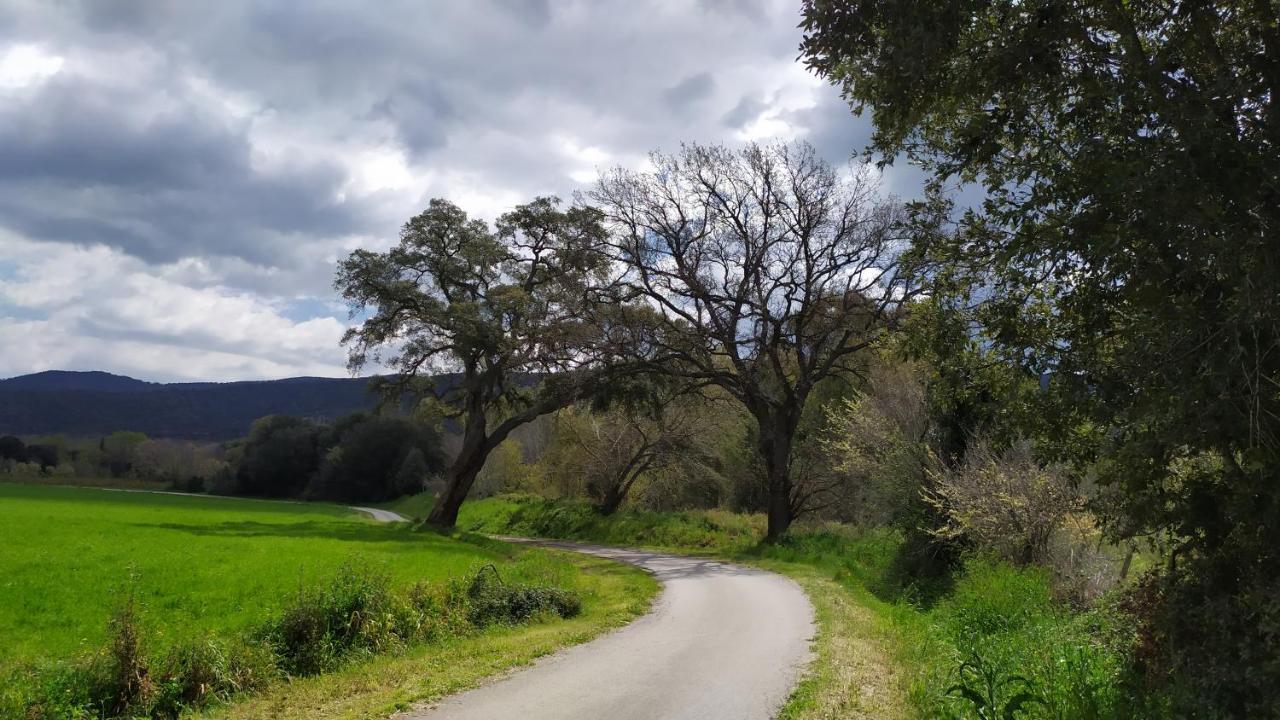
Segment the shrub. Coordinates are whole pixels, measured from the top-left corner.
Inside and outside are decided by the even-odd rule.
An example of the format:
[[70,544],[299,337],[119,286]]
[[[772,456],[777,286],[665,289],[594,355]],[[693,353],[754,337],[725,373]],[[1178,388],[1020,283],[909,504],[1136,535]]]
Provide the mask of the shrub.
[[261,630],[261,636],[276,654],[281,669],[291,675],[311,675],[330,669],[346,656],[355,652],[374,652],[387,649],[403,642],[395,630],[403,625],[401,617],[407,610],[406,605],[391,593],[386,574],[348,564],[343,566],[333,580],[326,586],[311,590],[300,590],[294,602]]
[[487,565],[479,570],[472,579],[467,591],[469,606],[468,616],[471,623],[478,627],[484,627],[495,624],[517,624],[539,615],[552,614],[568,619],[577,615],[581,612],[581,601],[575,593],[554,587],[509,585],[503,582],[495,566]]
[[1046,559],[1052,537],[1070,513],[1081,508],[1082,500],[1062,468],[1042,465],[1035,460],[1029,441],[1019,442],[1001,453],[981,439],[973,442],[961,467],[933,472],[933,485],[925,499],[948,520],[935,533],[943,538],[967,538],[980,548],[1024,565]]
[[178,718],[184,709],[201,707],[215,701],[224,701],[237,694],[251,692],[261,688],[276,675],[274,659],[267,647],[242,642],[229,644],[208,637],[171,649],[155,679],[156,690],[150,713],[153,717]]

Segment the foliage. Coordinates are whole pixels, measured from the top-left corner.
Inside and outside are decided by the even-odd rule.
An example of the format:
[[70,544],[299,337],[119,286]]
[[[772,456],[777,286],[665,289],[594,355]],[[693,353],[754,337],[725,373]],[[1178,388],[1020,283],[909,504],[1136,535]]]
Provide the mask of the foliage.
[[237,493],[249,496],[275,498],[299,497],[323,458],[323,427],[309,420],[287,416],[268,416],[254,422],[249,434],[240,447],[239,461],[236,465]]
[[[447,201],[436,199],[403,226],[398,244],[385,253],[357,250],[340,263],[335,284],[355,312],[372,309],[345,337],[353,371],[378,359],[397,373],[383,387],[394,398],[409,389],[437,396],[463,426],[463,443],[446,476],[446,487],[429,520],[436,525],[450,526],[489,454],[517,428],[575,401],[605,358],[593,352],[600,330],[588,311],[606,278],[608,265],[601,248],[605,232],[598,212],[589,208],[558,209],[555,198],[539,198],[500,217],[494,230]],[[458,372],[457,383],[440,392],[418,375],[444,371]]]
[[11,461],[17,463],[25,463],[27,460],[26,445],[20,438],[13,436],[4,436],[0,438],[0,461]]
[[826,378],[859,370],[857,359],[896,319],[903,304],[916,290],[911,276],[896,272],[894,225],[899,208],[879,200],[867,177],[843,178],[807,145],[751,145],[737,151],[722,147],[689,145],[676,155],[652,154],[649,172],[612,171],[603,177],[589,197],[605,211],[613,230],[610,241],[616,262],[624,269],[623,291],[646,299],[653,309],[640,330],[642,348],[657,348],[662,362],[652,369],[718,388],[741,403],[756,421],[758,449],[768,479],[770,536],[780,538],[808,498],[792,477],[793,448],[811,393]]
[[1015,720],[1032,703],[1044,703],[1041,698],[1029,690],[1030,682],[1020,675],[1001,676],[996,670],[985,663],[980,656],[975,654],[960,665],[957,671],[958,682],[946,690],[947,694],[959,696],[972,704],[978,720]]
[[578,615],[582,608],[581,600],[575,593],[554,587],[521,586],[504,583],[495,565],[489,564],[480,568],[470,582],[466,594],[469,603],[468,616],[471,623],[479,627],[484,627],[498,623],[514,624],[524,622],[538,615],[551,614],[567,619]]
[[306,494],[312,498],[341,502],[380,502],[420,491],[429,475],[443,469],[444,461],[439,434],[424,425],[405,418],[358,414],[341,419],[335,424],[324,442],[333,444],[315,470],[309,476],[315,474]]
[[[1274,522],[1280,461],[1280,203],[1276,203],[1280,158],[1276,151],[1279,36],[1274,2],[1011,2],[988,0],[959,4],[808,1],[804,10],[804,57],[811,67],[838,85],[857,108],[870,108],[876,127],[872,151],[886,161],[905,153],[933,175],[935,191],[953,179],[982,184],[987,199],[948,231],[923,235],[919,254],[954,271],[960,285],[983,296],[979,318],[1000,353],[1036,372],[1053,370],[1053,381],[1103,441],[1079,447],[1082,462],[1093,461],[1107,501],[1098,506],[1112,536],[1168,535],[1176,547],[1157,605],[1146,605],[1157,657],[1151,681],[1186,690],[1187,712],[1198,716],[1253,717],[1274,715],[1280,707],[1280,667],[1261,659],[1280,656],[1274,633],[1280,607],[1262,601],[1280,572],[1280,523]],[[1211,455],[1218,469],[1180,476],[1176,463]]]
[[695,548],[724,551],[749,547],[757,543],[763,534],[763,519],[758,516],[743,516],[721,511],[690,511],[670,513],[627,510],[602,518],[588,502],[556,501],[526,496],[505,496],[471,502],[460,518],[460,527],[479,532],[537,537],[585,540],[617,545],[675,548]]
[[912,362],[894,362],[890,356],[872,366],[865,391],[828,406],[821,438],[822,448],[828,462],[854,486],[849,498],[856,505],[845,510],[844,517],[875,525],[910,525],[917,519],[911,509],[919,503],[920,494],[939,465],[931,440],[934,420],[926,403],[923,370]]
[[112,476],[119,477],[128,473],[133,469],[138,448],[149,439],[141,432],[123,431],[117,431],[101,439],[100,443],[101,459],[102,464],[108,469]]
[[517,492],[528,490],[530,485],[534,484],[539,468],[533,464],[526,462],[523,444],[516,437],[509,437],[491,451],[472,488],[471,497],[481,498],[507,492]]
[[[581,493],[603,514],[615,513],[630,497],[642,478],[650,478],[651,500],[659,502],[669,495],[678,502],[693,496],[692,486],[700,484],[695,479],[716,474],[710,467],[711,445],[721,432],[724,422],[704,409],[708,399],[694,395],[680,396],[655,387],[652,392],[638,402],[622,403],[595,411],[567,409],[556,415],[554,452],[548,462],[555,477],[547,479],[564,489]],[[675,476],[676,487],[657,488],[661,476],[668,473]]]
[[945,518],[943,525],[933,531],[942,538],[968,540],[986,552],[995,552],[1012,561],[1024,564],[1046,561],[1052,537],[1063,525],[1069,514],[1083,509],[1082,499],[1062,468],[1043,465],[1033,457],[1030,443],[1023,441],[1002,452],[995,451],[986,440],[979,439],[970,443],[963,465],[957,468],[935,471],[925,499]]

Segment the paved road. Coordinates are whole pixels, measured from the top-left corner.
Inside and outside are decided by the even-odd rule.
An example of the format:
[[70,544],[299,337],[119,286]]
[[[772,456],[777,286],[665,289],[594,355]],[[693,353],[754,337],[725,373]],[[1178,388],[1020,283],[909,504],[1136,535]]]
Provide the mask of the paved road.
[[437,706],[397,717],[407,720],[770,720],[785,700],[809,658],[809,642],[814,630],[811,606],[801,589],[788,579],[767,572],[714,561],[638,551],[545,542],[550,546],[585,552],[634,564],[654,574],[665,586],[652,612],[622,629],[540,660],[535,666],[478,689],[442,700]]
[[392,511],[374,508],[351,506],[351,509],[370,515],[373,520],[380,522],[410,522],[410,519]]

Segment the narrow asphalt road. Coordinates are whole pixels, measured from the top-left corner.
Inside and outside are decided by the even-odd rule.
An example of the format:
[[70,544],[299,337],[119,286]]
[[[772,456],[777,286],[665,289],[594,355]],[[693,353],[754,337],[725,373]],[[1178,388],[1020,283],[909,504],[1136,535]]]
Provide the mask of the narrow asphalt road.
[[632,564],[652,573],[665,587],[651,612],[622,629],[585,644],[566,649],[487,686],[444,699],[432,707],[398,716],[402,720],[771,720],[790,693],[809,658],[809,643],[814,631],[812,607],[800,587],[776,574],[717,561],[630,550],[547,542],[542,545],[588,553]]
[[374,520],[380,522],[410,522],[410,519],[392,511],[374,508],[351,506],[351,509],[367,514]]

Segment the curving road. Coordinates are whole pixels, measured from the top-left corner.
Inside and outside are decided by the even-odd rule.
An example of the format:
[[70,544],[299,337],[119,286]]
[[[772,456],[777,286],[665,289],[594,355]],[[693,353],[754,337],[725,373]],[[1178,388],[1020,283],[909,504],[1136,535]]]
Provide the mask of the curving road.
[[531,667],[489,685],[442,700],[431,708],[398,716],[410,720],[770,720],[785,701],[809,658],[809,643],[814,631],[812,609],[800,587],[779,575],[727,563],[640,551],[548,542],[538,544],[597,555],[633,564],[652,573],[665,586],[651,613],[620,630],[540,660]]
[[374,508],[354,506],[350,506],[352,509],[370,516],[374,520],[378,522],[411,522],[410,519],[392,511]]

